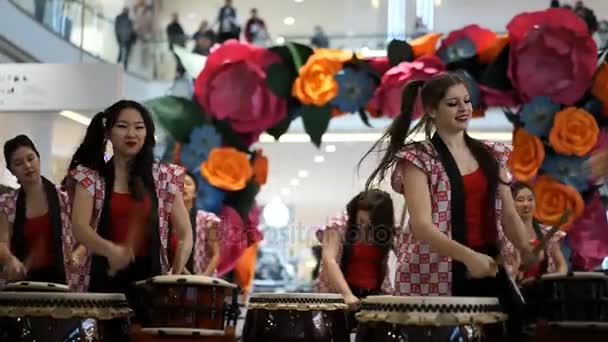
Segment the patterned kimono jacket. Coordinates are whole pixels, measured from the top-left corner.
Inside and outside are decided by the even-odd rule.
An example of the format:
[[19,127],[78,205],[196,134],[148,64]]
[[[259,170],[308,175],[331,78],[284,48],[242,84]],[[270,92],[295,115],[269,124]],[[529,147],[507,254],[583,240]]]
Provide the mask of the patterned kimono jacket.
[[[72,268],[68,266],[73,251],[76,244],[71,229],[71,209],[68,195],[59,186],[55,186],[59,201],[59,205],[61,225],[62,253],[67,285],[74,291],[80,291],[81,289],[78,285],[79,274],[72,272]],[[17,201],[19,193],[19,188],[0,195],[0,213],[6,216],[10,225],[14,224],[17,211]]]
[[[336,260],[339,266],[342,257],[345,237],[346,227],[347,229],[348,216],[346,212],[343,212],[332,217],[324,228],[317,231],[316,234],[317,239],[322,243],[325,231],[330,230],[334,230],[338,232],[339,240],[338,252],[336,258]],[[322,293],[339,293],[338,289],[334,288],[331,284],[328,277],[328,273],[323,264],[323,260],[321,259],[318,278],[314,281],[313,288],[315,292]],[[383,260],[384,274],[388,276],[388,252],[387,255]],[[386,293],[391,293],[392,289],[390,285],[383,282],[382,287],[382,291]]]
[[[194,261],[193,270],[195,274],[202,274],[206,269],[209,263],[210,259],[206,252],[207,243],[206,242],[208,230],[214,225],[220,225],[220,219],[213,213],[207,212],[202,210],[198,210],[196,216],[196,227],[196,233],[194,237],[194,244],[193,259]],[[218,235],[219,233],[219,226],[218,228]]]
[[[450,296],[452,289],[452,261],[450,257],[440,255],[432,251],[430,245],[424,242],[415,240],[411,235],[409,223],[407,228],[397,233],[395,244],[395,250],[397,257],[397,267],[395,277],[394,295],[405,296]],[[447,172],[438,157],[438,153],[430,141],[423,141],[417,145],[411,144],[403,148],[395,157],[399,159],[392,174],[392,186],[395,191],[403,193],[402,169],[408,164],[412,164],[424,171],[428,179],[431,202],[433,224],[444,234],[452,239],[451,214],[451,192],[450,183]],[[503,144],[492,142],[483,142],[496,158],[500,165],[504,166],[509,158],[511,148]],[[504,258],[509,255],[505,252],[506,239],[503,232],[501,222],[501,212],[502,202],[497,193],[495,204],[499,245]],[[389,284],[388,278],[384,280],[384,285]]]
[[[183,168],[175,165],[168,165],[156,162],[153,165],[153,174],[158,202],[159,233],[161,245],[160,256],[161,271],[165,273],[169,271],[170,267],[168,262],[167,251],[169,223],[173,203],[176,195],[183,190],[184,178],[185,173]],[[105,180],[95,171],[81,165],[79,165],[69,173],[71,178],[85,188],[94,199],[94,205],[91,226],[96,230],[100,222],[100,216],[103,208],[106,186]],[[88,255],[84,264],[79,270],[79,276],[78,283],[81,288],[88,289],[90,279],[91,255]]]

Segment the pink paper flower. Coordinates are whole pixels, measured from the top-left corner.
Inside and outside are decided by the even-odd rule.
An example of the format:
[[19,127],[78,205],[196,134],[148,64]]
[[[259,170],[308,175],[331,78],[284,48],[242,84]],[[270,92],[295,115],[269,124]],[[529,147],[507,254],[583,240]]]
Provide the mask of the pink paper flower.
[[258,230],[259,220],[259,216],[260,208],[254,205],[251,210],[248,218],[250,222],[246,224],[237,211],[233,208],[228,206],[224,206],[221,211],[219,216],[221,219],[221,228],[219,232],[220,246],[220,260],[217,271],[219,276],[223,276],[234,268],[236,263],[247,247],[263,239],[262,233]]
[[232,40],[223,44],[213,51],[207,59],[205,67],[195,81],[195,96],[200,105],[212,116],[221,120],[228,120],[235,131],[239,133],[258,133],[272,127],[284,118],[287,113],[287,105],[285,100],[275,95],[266,84],[266,69],[270,64],[280,61],[279,57],[268,50],[252,45]]
[[417,59],[413,62],[403,62],[388,70],[382,77],[380,86],[376,90],[374,96],[369,104],[371,108],[378,111],[391,118],[396,117],[400,113],[403,89],[408,82],[414,80],[426,80],[446,69],[443,63],[437,56],[424,56]]
[[598,192],[595,192],[586,204],[583,216],[576,221],[568,232],[568,241],[576,257],[572,259],[576,266],[588,271],[592,270],[601,264],[604,259],[608,254],[608,225],[605,208]]
[[377,72],[380,77],[386,73],[391,67],[387,57],[372,57],[366,60],[368,64],[373,70]]
[[482,98],[482,102],[488,107],[511,107],[509,108],[517,107],[522,104],[517,95],[514,91],[504,91],[485,86],[481,84],[479,86],[481,93]]
[[549,9],[544,11],[523,13],[514,17],[507,27],[510,39],[510,58],[508,70],[508,75],[514,86],[526,102],[535,96],[550,96],[555,102],[569,106],[579,100],[590,86],[596,67],[597,47],[589,33],[585,23],[572,11],[565,9]]

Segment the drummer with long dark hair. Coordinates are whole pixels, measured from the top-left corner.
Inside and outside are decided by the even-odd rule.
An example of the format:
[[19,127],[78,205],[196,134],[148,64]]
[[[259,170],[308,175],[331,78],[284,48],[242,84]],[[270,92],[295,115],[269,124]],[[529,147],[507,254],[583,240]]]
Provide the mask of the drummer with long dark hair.
[[[197,195],[198,184],[195,176],[187,171],[184,180],[183,198],[187,210],[190,214],[190,220],[192,224],[193,244],[193,251],[186,265],[187,269],[192,273],[207,276],[213,276],[216,272],[220,258],[220,247],[218,234],[220,219],[213,213],[197,209],[195,204]],[[177,249],[178,239],[171,229],[170,233],[169,256],[171,262]]]
[[357,194],[347,205],[345,214],[338,215],[331,220],[322,234],[322,257],[318,280],[315,285],[317,292],[327,293],[329,292],[342,294],[346,303],[352,306],[357,304],[363,297],[380,294],[383,281],[387,273],[387,262],[394,234],[394,212],[392,199],[388,193],[377,189],[373,189]]
[[[379,150],[384,152],[381,162],[368,179],[367,186],[383,180],[387,172],[392,171],[392,188],[404,196],[409,215],[409,228],[397,239],[395,247],[398,259],[395,280],[395,294],[403,296],[450,296],[497,297],[509,315],[509,330],[515,337],[522,329],[518,320],[523,304],[517,294],[517,289],[502,265],[498,262],[505,239],[513,243],[527,266],[539,260],[526,238],[524,226],[516,210],[508,183],[509,177],[505,166],[510,150],[504,144],[477,140],[466,134],[472,115],[472,105],[465,81],[456,74],[442,73],[426,81],[411,81],[403,92],[401,112],[381,139],[370,151]],[[414,130],[410,128],[414,105],[419,95],[425,112]],[[425,140],[417,143],[411,140],[414,133],[421,130],[425,133]]]
[[[146,308],[138,307],[134,300],[135,296],[134,282],[165,273],[181,274],[192,251],[192,231],[187,210],[184,204],[182,193],[184,170],[179,166],[162,164],[154,160],[153,153],[155,142],[153,121],[147,109],[135,101],[121,100],[94,116],[88,128],[83,141],[75,153],[69,167],[69,176],[65,183],[73,193],[72,223],[74,235],[92,254],[91,260],[84,261],[83,276],[90,276],[88,291],[124,293],[137,312]],[[169,264],[167,251],[169,223],[177,239],[174,262]],[[107,163],[104,158],[108,141],[112,144],[113,156]]]
[[[564,256],[561,250],[560,241],[565,237],[565,233],[558,231],[548,242],[546,248],[546,258],[540,263],[534,265],[527,270],[522,272],[519,271],[520,258],[518,254],[509,243],[508,250],[506,261],[512,272],[519,280],[523,280],[536,277],[548,273],[564,273],[568,271],[568,267]],[[552,228],[542,224],[534,218],[534,212],[536,207],[535,196],[531,186],[522,182],[517,182],[510,186],[516,209],[524,224],[526,229],[526,236],[532,245],[537,245],[546,233]]]
[[4,144],[4,159],[9,170],[16,178],[20,185],[19,189],[10,191],[0,196],[0,243],[5,244],[4,263],[4,280],[11,281],[27,280],[71,285],[75,290],[75,279],[71,272],[73,245],[69,215],[69,201],[66,193],[40,174],[40,155],[31,139],[24,135],[18,135]]

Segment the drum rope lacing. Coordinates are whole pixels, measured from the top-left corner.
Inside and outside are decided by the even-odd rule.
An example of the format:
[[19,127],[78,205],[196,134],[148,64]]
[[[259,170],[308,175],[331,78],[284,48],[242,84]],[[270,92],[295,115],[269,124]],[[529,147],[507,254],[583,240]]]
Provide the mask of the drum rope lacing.
[[392,303],[371,303],[363,302],[360,310],[381,311],[412,312],[411,311],[419,312],[440,313],[474,313],[497,312],[501,312],[501,306],[498,304],[414,304]]

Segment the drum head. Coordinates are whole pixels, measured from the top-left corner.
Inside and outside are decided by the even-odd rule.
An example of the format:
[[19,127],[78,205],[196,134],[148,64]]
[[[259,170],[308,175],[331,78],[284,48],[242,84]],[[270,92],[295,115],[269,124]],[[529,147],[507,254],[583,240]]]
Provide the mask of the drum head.
[[156,336],[173,336],[196,337],[225,336],[225,332],[222,330],[196,329],[175,328],[142,328],[141,331],[143,333]]
[[568,280],[573,279],[578,280],[603,279],[608,280],[608,276],[603,273],[597,272],[574,272],[572,273],[554,273],[542,275],[540,278],[542,280]]
[[69,288],[66,284],[62,284],[39,282],[22,281],[20,282],[10,283],[5,286],[3,290],[6,291],[13,291],[36,292],[69,292]]
[[297,310],[301,311],[316,310],[328,311],[335,310],[344,310],[348,308],[343,299],[342,295],[338,294],[324,293],[255,293],[249,298],[248,309],[281,310]]
[[498,298],[476,297],[444,297],[422,296],[393,296],[383,295],[381,296],[369,296],[362,300],[363,303],[379,304],[393,304],[398,305],[402,304],[415,305],[442,306],[478,306],[480,305],[495,306],[499,304]]
[[150,284],[158,284],[178,285],[211,286],[215,286],[231,288],[236,288],[237,286],[222,279],[218,278],[199,275],[159,275],[146,280],[139,281],[135,283],[138,286],[142,286]]

